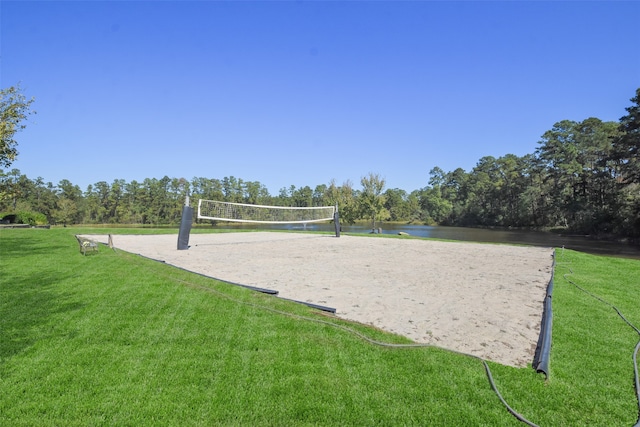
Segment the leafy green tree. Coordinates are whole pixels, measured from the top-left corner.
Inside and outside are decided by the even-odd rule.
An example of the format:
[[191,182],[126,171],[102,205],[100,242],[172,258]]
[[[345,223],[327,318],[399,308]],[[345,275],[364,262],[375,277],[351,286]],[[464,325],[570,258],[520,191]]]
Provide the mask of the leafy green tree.
[[564,120],[554,124],[553,128],[543,134],[537,153],[539,157],[544,163],[548,172],[547,177],[550,181],[551,190],[550,199],[551,203],[549,207],[552,212],[549,218],[554,222],[550,225],[559,225],[567,227],[573,222],[576,213],[579,209],[581,201],[579,197],[579,185],[582,166],[578,160],[579,148],[576,138],[578,123],[570,120]]
[[536,156],[531,153],[521,158],[521,175],[524,180],[523,188],[519,194],[520,218],[521,223],[534,228],[539,228],[550,224],[546,208],[549,204],[549,197],[551,193],[551,189],[546,178],[546,170]]
[[278,196],[274,199],[274,205],[279,206],[289,206],[291,205],[290,200],[290,190],[291,192],[295,191],[295,186],[293,185],[288,189],[285,187],[280,188]]
[[242,179],[238,179],[233,176],[228,177],[224,177],[222,180],[222,184],[224,196],[224,201],[236,203],[242,203],[244,198],[243,194],[244,192]]
[[326,184],[320,184],[315,187],[313,191],[312,198],[312,202],[313,206],[325,206],[324,197],[325,194],[328,188]]
[[418,222],[422,221],[422,212],[420,204],[420,190],[415,190],[408,194],[406,203],[408,214],[407,220],[411,223]]
[[512,154],[508,154],[497,159],[491,156],[482,157],[469,175],[466,184],[466,220],[469,225],[500,226],[523,226],[523,219],[524,206],[521,196],[527,186],[527,181],[524,175],[524,160]]
[[64,179],[58,182],[57,188],[59,197],[67,198],[75,202],[79,201],[82,197],[82,192],[79,186],[72,184],[68,179]]
[[21,174],[18,169],[12,169],[8,174],[4,174],[0,169],[0,207],[4,208],[8,208],[14,211],[16,210],[18,200],[22,195],[24,191],[19,182]]
[[531,223],[532,215],[530,211],[531,206],[523,196],[531,182],[531,174],[536,173],[538,170],[531,167],[535,165],[535,159],[531,156],[520,157],[513,154],[508,154],[497,159],[495,164],[497,173],[496,180],[494,184],[494,197],[497,203],[493,204],[499,218],[497,225],[505,227],[524,227],[532,225]]
[[291,206],[300,207],[309,207],[313,205],[313,193],[312,189],[308,186],[304,186],[295,190],[291,194]]
[[441,222],[442,225],[456,225],[460,224],[461,219],[464,218],[466,209],[466,203],[469,175],[463,168],[458,168],[453,171],[446,173],[443,184],[441,186],[441,197],[450,203],[452,207],[451,211],[448,217]]
[[451,193],[446,186],[447,179],[447,175],[440,167],[434,167],[429,173],[430,177],[429,182],[429,186],[421,190],[420,195],[420,204],[422,212],[422,220],[427,224],[434,225],[444,223],[450,217],[453,207],[452,200],[446,197],[448,192],[451,196]]
[[423,189],[420,195],[420,205],[423,213],[422,218],[423,222],[428,225],[437,225],[445,222],[451,213],[452,207],[451,203],[442,197],[441,187],[438,185]]
[[108,222],[113,223],[122,223],[129,215],[129,208],[125,203],[125,199],[126,181],[122,179],[115,179],[111,185],[108,202]]
[[52,213],[55,208],[56,198],[52,183],[45,183],[42,177],[38,177],[34,180],[30,180],[26,175],[20,175],[17,184],[21,189],[21,202],[23,206],[21,209],[39,213],[45,216],[48,221],[52,222]]
[[626,108],[627,114],[620,119],[619,129],[621,134],[614,139],[614,157],[620,161],[622,169],[622,181],[626,183],[640,183],[640,88],[637,88],[635,97],[630,100],[635,104],[630,107]]
[[480,159],[469,175],[466,185],[466,207],[465,214],[462,225],[467,225],[471,226],[475,225],[494,226],[499,224],[500,220],[500,210],[498,200],[496,196],[496,191],[498,187],[500,178],[498,169],[497,160],[492,156],[486,156]]
[[408,196],[406,191],[401,189],[396,188],[394,189],[388,189],[383,193],[384,199],[384,207],[389,213],[390,221],[397,221],[408,220],[411,216],[410,208],[408,202]]
[[612,157],[614,149],[613,142],[620,134],[618,122],[604,122],[596,118],[589,118],[579,124],[577,137],[578,143],[581,148],[579,160],[582,165],[582,170],[580,174],[580,196],[583,201],[576,226],[589,233],[611,232],[620,207],[620,192],[616,182],[621,174],[620,164]]
[[389,214],[384,205],[385,201],[383,191],[386,184],[385,179],[374,173],[369,173],[368,175],[361,178],[361,184],[363,189],[358,198],[359,201],[360,211],[363,218],[371,219],[372,229],[376,230],[376,220],[379,219],[383,220],[388,218]]
[[144,208],[143,219],[143,223],[148,224],[162,224],[167,212],[167,205],[166,196],[167,190],[166,186],[170,180],[168,177],[164,177],[161,181],[155,178],[145,178],[142,184],[143,189],[141,197],[141,201]]
[[127,207],[128,212],[125,220],[127,223],[136,224],[142,224],[143,223],[144,205],[143,207],[144,191],[142,185],[135,180],[125,184],[125,188],[124,203]]
[[96,213],[96,219],[98,223],[110,223],[111,204],[110,197],[111,189],[110,184],[105,181],[101,181],[96,183],[94,188],[95,188],[97,200]]
[[358,219],[359,214],[356,193],[353,188],[353,183],[349,180],[345,181],[341,186],[336,185],[335,180],[331,180],[327,188],[323,199],[328,206],[338,206],[339,215],[341,223],[352,224]]
[[26,127],[23,123],[29,115],[35,113],[29,109],[34,99],[26,99],[19,86],[12,86],[8,88],[0,90],[0,167],[9,167],[15,159],[18,153],[17,148],[17,142],[14,138],[15,134]]
[[616,219],[616,227],[615,231],[620,235],[631,237],[636,244],[640,242],[640,184],[633,183],[622,187],[620,191],[621,199],[620,207]]
[[77,205],[75,201],[65,197],[60,197],[57,202],[57,208],[54,212],[54,218],[57,223],[66,225],[76,223],[77,218],[78,214],[78,209]]
[[159,224],[163,224],[167,223],[167,219],[170,215],[172,206],[171,200],[169,196],[169,187],[171,182],[171,178],[165,175],[164,177],[154,182],[155,185],[152,187],[153,193],[153,197],[151,198],[152,206],[154,207],[156,216],[155,222]]
[[612,143],[618,133],[615,122],[603,122],[596,118],[589,118],[581,122],[566,120],[556,123],[553,128],[545,133],[537,153],[546,170],[545,177],[547,181],[550,205],[548,206],[550,225],[560,225],[580,232],[594,232],[601,228],[602,222],[609,222],[617,209],[618,191],[613,187],[619,168],[612,159],[613,147]]
[[267,188],[258,181],[244,181],[244,203],[253,204],[262,204],[260,205],[268,204],[269,200],[269,196]]
[[635,97],[630,100],[635,104],[625,109],[629,113],[621,118],[618,129],[620,134],[613,139],[613,158],[620,167],[620,175],[616,178],[620,188],[619,208],[616,217],[616,231],[635,238],[640,238],[640,112],[640,88],[637,88]]
[[218,179],[214,179],[199,177],[201,178],[193,178],[191,182],[191,189],[192,201],[192,205],[196,207],[197,201],[194,199],[200,199],[221,201],[224,200],[224,195],[222,182]]
[[101,206],[98,194],[94,186],[94,185],[89,184],[84,194],[85,205],[85,209],[83,213],[83,222],[89,224],[94,223],[98,223],[102,217],[101,212]]

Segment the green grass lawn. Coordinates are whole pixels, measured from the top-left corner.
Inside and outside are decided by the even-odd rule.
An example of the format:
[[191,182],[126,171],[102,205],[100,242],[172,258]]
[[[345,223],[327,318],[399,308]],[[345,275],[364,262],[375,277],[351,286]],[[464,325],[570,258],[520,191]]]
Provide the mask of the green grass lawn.
[[[298,425],[375,425],[512,426],[524,425],[507,411],[491,388],[480,360],[436,348],[391,348],[374,345],[343,329],[330,326],[327,321],[352,328],[376,340],[392,343],[409,343],[404,338],[336,319],[308,307],[222,283],[121,251],[114,252],[103,245],[97,255],[81,256],[74,233],[133,232],[129,230],[74,228],[39,229],[0,229],[0,425],[25,426],[123,425],[127,426]],[[640,261],[588,255],[558,249],[553,304],[553,339],[549,380],[529,368],[515,368],[489,363],[497,388],[509,404],[526,419],[541,426],[632,426],[638,417],[632,353],[640,337],[612,308],[570,284],[566,278],[617,307],[635,325],[640,327]],[[158,232],[146,229],[135,233]]]

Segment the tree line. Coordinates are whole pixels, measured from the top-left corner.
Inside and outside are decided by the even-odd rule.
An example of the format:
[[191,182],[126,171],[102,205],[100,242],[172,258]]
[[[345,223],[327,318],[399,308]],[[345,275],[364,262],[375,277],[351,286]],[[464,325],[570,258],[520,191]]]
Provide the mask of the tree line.
[[438,225],[489,227],[513,227],[535,229],[561,228],[576,233],[621,236],[637,240],[640,236],[640,164],[637,157],[640,144],[640,87],[625,115],[617,122],[605,122],[593,117],[582,121],[562,120],[542,135],[535,152],[522,156],[507,154],[498,158],[489,156],[481,158],[470,172],[460,168],[447,172],[438,167],[431,169],[426,186],[409,192],[399,188],[387,189],[385,179],[375,172],[362,177],[358,188],[350,181],[299,187],[282,187],[277,195],[271,195],[263,184],[231,176],[222,178],[195,177],[190,180],[174,177],[148,178],[140,182],[117,179],[110,183],[102,180],[83,189],[67,180],[54,184],[41,178],[31,179],[14,169],[6,172],[0,169],[0,215],[12,213],[32,221],[44,221],[54,224],[178,224],[187,194],[195,204],[200,199],[281,206],[311,206],[338,205],[342,221],[349,223],[367,219],[375,229],[377,221],[398,221]]

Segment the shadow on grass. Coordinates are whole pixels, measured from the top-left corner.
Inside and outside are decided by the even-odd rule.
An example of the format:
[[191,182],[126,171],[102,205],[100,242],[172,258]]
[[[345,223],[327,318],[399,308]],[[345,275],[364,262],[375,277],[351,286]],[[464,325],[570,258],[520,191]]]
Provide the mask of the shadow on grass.
[[55,328],[49,326],[52,316],[58,313],[80,309],[81,305],[69,299],[69,293],[57,286],[73,280],[71,265],[66,265],[53,255],[71,247],[60,243],[45,240],[40,236],[30,236],[24,233],[13,235],[4,232],[0,237],[0,269],[3,273],[0,277],[0,367],[11,357],[21,352],[38,341],[55,333]]
[[48,255],[61,249],[68,248],[68,246],[59,244],[55,245],[45,243],[39,236],[28,236],[24,234],[20,235],[10,235],[4,232],[0,237],[2,240],[0,247],[0,266],[17,259],[22,259],[26,257]]

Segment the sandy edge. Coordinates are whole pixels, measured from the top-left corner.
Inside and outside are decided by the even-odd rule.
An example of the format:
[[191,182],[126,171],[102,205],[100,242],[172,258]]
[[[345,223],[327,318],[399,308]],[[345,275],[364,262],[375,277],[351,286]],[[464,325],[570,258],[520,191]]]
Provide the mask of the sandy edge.
[[[189,250],[177,251],[177,235],[112,235],[114,247],[222,280],[279,291],[280,297],[336,308],[336,316],[370,325],[408,337],[412,340],[476,356],[510,366],[522,367],[532,363],[540,329],[544,296],[552,273],[553,248],[548,248],[439,241],[416,239],[395,239],[345,235],[339,237],[307,233],[246,232],[242,233],[191,234]],[[106,245],[108,235],[85,235]]]

